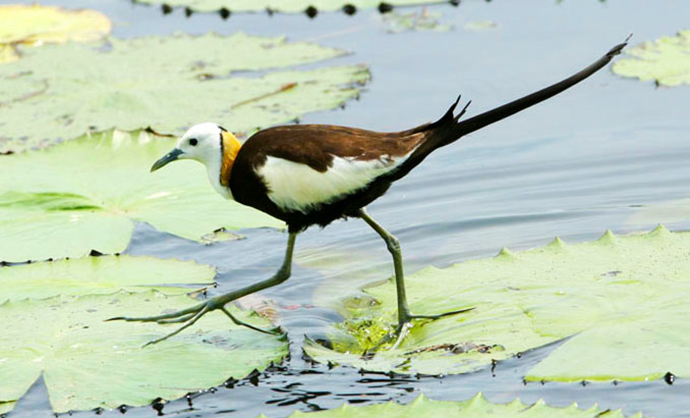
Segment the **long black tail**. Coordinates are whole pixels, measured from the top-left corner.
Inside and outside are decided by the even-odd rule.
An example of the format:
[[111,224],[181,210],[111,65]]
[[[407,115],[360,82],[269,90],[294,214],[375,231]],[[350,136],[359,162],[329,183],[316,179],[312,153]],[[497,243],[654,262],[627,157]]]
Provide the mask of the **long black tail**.
[[581,71],[557,83],[536,92],[463,121],[458,122],[466,111],[471,101],[467,103],[457,116],[453,114],[460,100],[460,96],[449,109],[444,116],[437,121],[420,127],[418,131],[426,131],[430,133],[429,139],[416,149],[399,169],[390,175],[389,180],[396,180],[404,176],[434,150],[454,142],[464,136],[503,119],[552,97],[560,93],[587,78],[608,64],[627,45],[630,35],[624,42],[613,47],[601,58]]

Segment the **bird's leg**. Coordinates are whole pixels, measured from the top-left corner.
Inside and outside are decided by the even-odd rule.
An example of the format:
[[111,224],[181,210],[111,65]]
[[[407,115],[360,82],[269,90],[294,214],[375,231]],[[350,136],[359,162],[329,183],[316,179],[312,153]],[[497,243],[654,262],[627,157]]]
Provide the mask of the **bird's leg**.
[[402,259],[401,248],[399,242],[396,237],[391,234],[374,220],[366,211],[363,207],[359,211],[359,216],[370,226],[377,232],[386,243],[387,247],[393,258],[397,297],[398,319],[398,324],[395,334],[399,337],[394,346],[398,346],[411,326],[410,325],[412,319],[426,319],[435,320],[447,316],[465,312],[472,310],[474,308],[469,308],[433,315],[415,315],[410,312],[407,302]]
[[285,257],[282,265],[278,272],[268,279],[259,282],[249,286],[214,297],[186,309],[166,314],[147,317],[119,317],[107,319],[108,321],[115,320],[121,320],[131,322],[156,322],[161,324],[176,323],[185,323],[175,331],[163,337],[149,342],[146,345],[154,344],[165,340],[179,333],[185,329],[191,326],[200,318],[208,312],[218,309],[222,310],[235,324],[247,327],[254,330],[266,333],[271,333],[241,321],[234,317],[225,307],[226,304],[240,298],[280,284],[287,280],[290,276],[295,239],[297,234],[291,232],[289,235]]

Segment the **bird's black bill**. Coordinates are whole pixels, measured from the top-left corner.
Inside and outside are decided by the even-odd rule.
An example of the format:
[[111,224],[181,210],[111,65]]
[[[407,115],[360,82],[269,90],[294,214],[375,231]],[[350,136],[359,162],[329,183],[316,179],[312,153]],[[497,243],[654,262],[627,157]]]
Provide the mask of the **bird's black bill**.
[[167,164],[178,159],[181,154],[183,154],[183,151],[177,148],[176,148],[155,162],[151,168],[151,173],[161,168]]

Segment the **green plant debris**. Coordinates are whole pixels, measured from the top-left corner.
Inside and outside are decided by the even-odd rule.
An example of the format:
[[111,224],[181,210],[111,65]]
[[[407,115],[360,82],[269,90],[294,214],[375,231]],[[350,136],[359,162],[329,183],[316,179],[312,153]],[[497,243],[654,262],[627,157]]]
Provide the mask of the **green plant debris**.
[[612,67],[613,72],[621,76],[627,77],[638,78],[643,81],[654,80],[657,85],[672,87],[690,83],[690,29],[679,32],[676,36],[666,36],[655,41],[642,43],[625,51],[630,58],[617,60]]
[[488,20],[482,20],[480,21],[475,21],[469,22],[464,25],[464,29],[468,31],[475,32],[479,32],[496,29],[498,26],[498,24],[492,21]]
[[85,42],[97,40],[108,34],[112,28],[112,24],[108,17],[97,11],[85,9],[73,10],[52,6],[11,4],[0,6],[0,63],[10,62],[18,60],[20,56],[15,49],[19,45],[26,47],[40,46],[46,43],[60,43],[68,41],[74,41]]
[[[308,417],[321,418],[333,418],[346,417],[350,418],[387,417],[439,417],[462,418],[509,417],[540,418],[592,418],[602,416],[614,418],[621,418],[626,417],[621,410],[602,410],[596,404],[586,410],[580,409],[576,403],[563,408],[549,406],[542,399],[530,405],[516,399],[509,403],[499,404],[488,401],[480,392],[479,393],[472,398],[462,402],[439,401],[430,399],[421,394],[411,404],[403,405],[391,401],[387,403],[364,406],[355,406],[346,404],[334,409],[310,413],[305,413],[297,411],[289,417],[294,418],[304,418]],[[640,418],[643,416],[639,413],[630,418]]]
[[[288,42],[282,37],[271,38],[251,36],[239,33],[228,37],[211,34],[196,37],[182,34],[165,37],[146,37],[122,40],[111,37],[102,44],[71,43],[27,49],[21,60],[0,66],[0,153],[37,148],[78,137],[88,131],[103,131],[113,128],[132,130],[150,127],[157,132],[178,135],[194,124],[210,120],[221,124],[233,132],[248,132],[259,128],[292,121],[306,113],[334,108],[359,95],[361,85],[370,79],[368,69],[360,66],[327,67],[301,71],[286,68],[344,55],[343,51],[302,42]],[[243,71],[269,71],[265,74],[243,75]]]
[[[109,295],[61,296],[40,300],[29,299],[8,301],[0,305],[0,322],[11,325],[3,328],[0,339],[0,407],[8,411],[39,376],[43,373],[53,411],[57,413],[98,408],[115,408],[121,405],[140,406],[149,404],[156,398],[171,400],[184,396],[188,393],[219,385],[231,377],[242,378],[255,369],[263,370],[272,362],[279,362],[287,353],[287,343],[284,338],[260,333],[234,324],[220,311],[211,312],[200,319],[192,331],[158,344],[141,348],[146,342],[169,333],[171,328],[152,323],[103,322],[108,318],[128,313],[145,316],[188,307],[193,302],[188,296],[167,296],[155,290],[141,293],[121,292]],[[231,306],[232,314],[257,326],[270,327],[270,322]]]
[[174,7],[185,7],[195,11],[204,12],[212,12],[226,10],[232,13],[269,11],[288,13],[299,13],[304,12],[311,6],[318,11],[334,11],[347,8],[356,10],[374,8],[380,8],[385,11],[396,6],[410,6],[414,5],[440,3],[437,0],[314,0],[136,0],[142,3],[163,4]]
[[439,23],[440,13],[430,12],[424,7],[418,12],[401,13],[394,11],[382,15],[382,19],[389,33],[399,33],[409,31],[431,31],[446,32],[452,29],[452,25],[442,24]]
[[308,341],[305,352],[317,361],[347,364],[364,369],[405,373],[442,374],[471,372],[522,352],[570,337],[533,368],[526,376],[527,381],[595,381],[660,379],[668,372],[681,377],[690,376],[690,325],[686,319],[690,314],[690,307],[681,295],[690,292],[690,233],[673,233],[660,226],[650,233],[618,237],[608,232],[597,241],[568,245],[559,239],[544,247],[518,253],[504,250],[494,258],[464,262],[445,269],[427,268],[407,279],[408,300],[413,313],[432,314],[473,307],[472,311],[433,321],[418,321],[399,348],[392,350],[386,345],[372,358],[363,358],[362,353],[378,344],[382,335],[392,331],[396,320],[395,288],[392,282],[365,290],[375,302],[347,304],[346,321],[331,333],[332,350]]
[[225,234],[213,235],[220,227],[229,230],[262,227],[281,227],[283,223],[256,210],[224,199],[212,189],[202,166],[191,162],[174,164],[159,172],[149,174],[149,168],[154,161],[174,147],[175,140],[141,132],[110,131],[86,136],[40,151],[0,157],[3,170],[0,182],[0,261],[17,262],[84,256],[94,250],[104,254],[123,252],[130,242],[135,220],[148,223],[160,230],[188,239],[206,243],[216,238],[223,239]]
[[[3,290],[0,296],[0,303],[9,300],[18,301],[26,298],[43,299],[58,295],[73,296],[100,294],[111,294],[121,289],[130,292],[146,292],[152,290],[157,290],[169,295],[184,294],[197,289],[201,286],[213,285],[214,281],[215,271],[212,267],[187,261],[157,259],[152,257],[137,257],[124,255],[120,256],[85,257],[75,259],[36,263],[0,268],[0,286]],[[196,287],[182,287],[193,285]]]

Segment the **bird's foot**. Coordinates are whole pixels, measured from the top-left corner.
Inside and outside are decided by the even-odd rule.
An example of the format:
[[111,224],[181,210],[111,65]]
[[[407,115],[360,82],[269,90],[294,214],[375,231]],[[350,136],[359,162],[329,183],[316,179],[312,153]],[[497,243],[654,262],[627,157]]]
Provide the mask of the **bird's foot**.
[[412,321],[425,319],[433,321],[445,317],[471,311],[476,308],[472,307],[433,315],[418,315],[409,313],[409,311],[399,317],[399,321],[395,331],[387,334],[374,348],[367,351],[367,354],[372,354],[379,350],[383,346],[395,341],[389,350],[394,350],[398,348],[413,327]]
[[159,324],[164,324],[183,323],[183,325],[174,331],[160,338],[147,342],[144,347],[155,344],[168,339],[178,334],[187,328],[195,324],[203,315],[214,310],[219,309],[224,313],[237,325],[246,327],[256,331],[272,335],[281,333],[278,328],[268,331],[254,326],[238,319],[225,308],[225,305],[228,301],[226,295],[220,295],[186,309],[181,310],[166,314],[146,317],[116,317],[106,320],[111,321],[119,320],[129,322],[155,322]]

